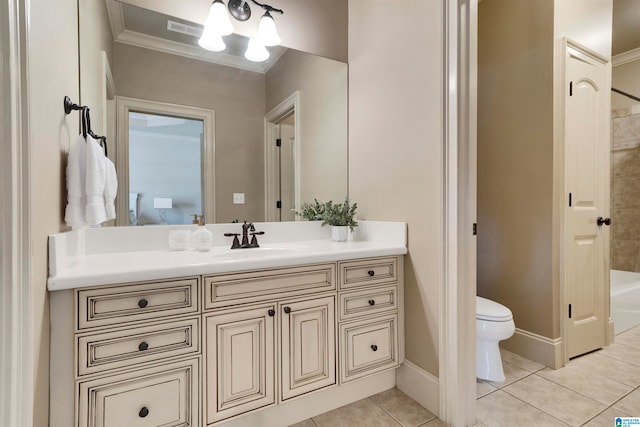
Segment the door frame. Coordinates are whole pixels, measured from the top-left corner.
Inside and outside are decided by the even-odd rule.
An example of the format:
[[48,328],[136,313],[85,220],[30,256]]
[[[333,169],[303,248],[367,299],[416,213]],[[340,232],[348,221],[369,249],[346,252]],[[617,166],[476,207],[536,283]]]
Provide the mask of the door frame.
[[0,3],[0,113],[0,140],[8,142],[0,145],[0,236],[0,286],[0,338],[5,345],[0,346],[0,395],[8,398],[0,400],[0,425],[33,425],[34,390],[31,300],[31,235],[30,231],[31,205],[30,201],[28,108],[27,51],[28,6],[26,0],[10,0]]
[[277,209],[272,202],[276,199],[278,189],[277,176],[277,151],[274,132],[276,126],[279,121],[293,111],[295,113],[294,120],[294,135],[296,147],[294,158],[294,209],[299,212],[300,202],[300,155],[302,148],[300,142],[300,128],[301,124],[300,117],[300,91],[295,91],[266,114],[264,120],[264,147],[265,169],[264,181],[265,183],[265,221],[276,221],[277,215]]
[[215,111],[201,108],[120,96],[116,96],[116,132],[118,140],[116,155],[116,164],[117,174],[120,178],[119,195],[116,200],[116,225],[121,226],[129,225],[129,112],[134,111],[141,111],[147,113],[180,117],[203,121],[203,132],[204,142],[202,148],[201,166],[202,170],[201,177],[202,193],[204,197],[204,214],[206,223],[215,223]]
[[476,247],[476,238],[473,229],[476,219],[476,197],[477,71],[477,40],[478,0],[444,0],[443,5],[443,175],[443,254],[439,306],[439,418],[455,427],[471,426],[475,424],[476,390],[476,377],[475,357],[467,357],[475,352]]

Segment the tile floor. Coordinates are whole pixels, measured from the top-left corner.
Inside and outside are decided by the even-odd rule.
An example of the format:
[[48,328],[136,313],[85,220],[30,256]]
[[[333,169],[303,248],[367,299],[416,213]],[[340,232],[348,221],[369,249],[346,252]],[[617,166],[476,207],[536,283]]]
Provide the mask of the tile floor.
[[[568,365],[558,370],[554,370],[507,351],[501,349],[506,379],[503,383],[480,381],[476,383],[477,402],[476,411],[478,427],[548,427],[584,426],[589,427],[614,427],[614,416],[640,416],[640,326],[616,336],[615,344],[603,349],[572,360]],[[298,423],[294,427],[399,427],[439,427],[447,425],[396,388],[387,391]]]

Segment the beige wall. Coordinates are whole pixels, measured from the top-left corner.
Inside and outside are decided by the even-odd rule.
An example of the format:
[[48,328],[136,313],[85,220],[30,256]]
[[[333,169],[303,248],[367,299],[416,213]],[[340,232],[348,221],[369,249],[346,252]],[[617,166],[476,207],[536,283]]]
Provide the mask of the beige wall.
[[[279,33],[282,39],[283,46],[346,62],[347,58],[347,0],[276,0],[270,4],[285,11],[283,15],[272,13]],[[203,24],[211,4],[211,0],[124,0],[124,2],[187,20],[196,23]],[[259,20],[263,13],[259,7],[250,3],[252,11],[251,19],[245,22],[241,22],[231,19],[234,26],[234,32],[249,37],[255,36]]]
[[61,231],[65,196],[64,164],[66,152],[78,133],[78,117],[77,112],[66,117],[62,107],[63,96],[68,95],[76,102],[79,96],[78,81],[77,12],[77,0],[31,0],[29,4],[30,24],[28,30],[29,149],[30,153],[29,167],[31,184],[31,214],[30,223],[32,252],[31,265],[31,307],[35,389],[34,404],[34,427],[44,427],[48,426],[49,383],[49,318],[48,297],[46,289],[47,267],[47,235]]
[[300,139],[299,144],[301,169],[300,176],[300,194],[301,202],[312,202],[314,198],[341,202],[347,194],[347,66],[343,63],[316,56],[307,55],[298,51],[288,50],[274,67],[266,74],[266,112],[270,111],[297,90],[300,92],[299,118],[300,122]]
[[[613,67],[612,72],[612,87],[616,88],[640,98],[640,60],[635,61]],[[638,103],[639,102],[619,94],[612,92],[611,97],[611,106],[612,110],[629,107]]]
[[[117,95],[215,110],[215,138],[216,222],[229,222],[235,219],[253,221],[264,221],[264,151],[263,147],[265,103],[265,75],[142,48],[116,43],[114,49],[114,61],[113,68]],[[232,204],[234,192],[245,193],[245,205]]]
[[553,0],[483,0],[479,5],[478,80],[478,295],[497,301],[512,309],[516,327],[547,337],[557,337],[559,332],[553,330],[552,247],[553,131]]
[[408,221],[408,256],[405,262],[405,302],[406,358],[437,376],[439,339],[438,308],[442,253],[442,165],[443,161],[441,128],[442,116],[442,54],[441,50],[442,14],[440,0],[405,0],[401,2],[382,0],[349,0],[349,196],[359,204],[359,218],[364,219]]
[[79,32],[81,36],[78,41],[80,53],[80,99],[75,101],[90,107],[91,123],[92,130],[97,134],[108,136],[112,151],[109,156],[116,151],[113,143],[115,139],[108,134],[106,123],[106,92],[105,71],[103,67],[102,50],[106,53],[109,64],[113,64],[113,38],[104,1],[88,0],[78,0],[79,12]]

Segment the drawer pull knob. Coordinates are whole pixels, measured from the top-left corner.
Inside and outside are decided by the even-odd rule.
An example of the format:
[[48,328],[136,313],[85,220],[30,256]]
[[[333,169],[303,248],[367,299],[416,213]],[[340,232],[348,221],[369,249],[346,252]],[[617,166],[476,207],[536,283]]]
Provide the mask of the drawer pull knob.
[[144,308],[148,305],[148,301],[147,300],[143,298],[138,301],[138,305],[140,308]]
[[275,315],[275,310],[271,309],[268,310],[268,315],[272,317]]
[[374,306],[375,304],[375,300],[371,299],[372,300],[368,300],[368,304],[371,306]]
[[149,411],[147,407],[143,407],[139,412],[139,417],[141,418],[145,418],[149,413]]
[[375,271],[374,270],[370,270],[367,272],[369,276],[373,277],[375,275]]
[[291,308],[287,306],[285,306],[283,310],[284,310],[285,313],[289,314],[291,312]]
[[140,343],[138,347],[139,351],[145,351],[149,348],[148,343],[147,343],[143,341],[143,342]]
[[374,344],[375,345],[371,345],[371,349],[375,352],[376,350],[377,352],[378,346]]

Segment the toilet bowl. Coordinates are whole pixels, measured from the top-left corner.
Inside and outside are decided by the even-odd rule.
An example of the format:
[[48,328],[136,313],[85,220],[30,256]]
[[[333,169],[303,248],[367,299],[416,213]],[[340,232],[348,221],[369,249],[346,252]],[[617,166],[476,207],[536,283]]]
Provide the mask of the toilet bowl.
[[494,301],[482,297],[476,296],[476,374],[477,378],[490,381],[496,381],[501,382],[505,380],[502,362],[498,344],[502,340],[509,338],[515,333],[515,327],[511,311],[506,307]]

